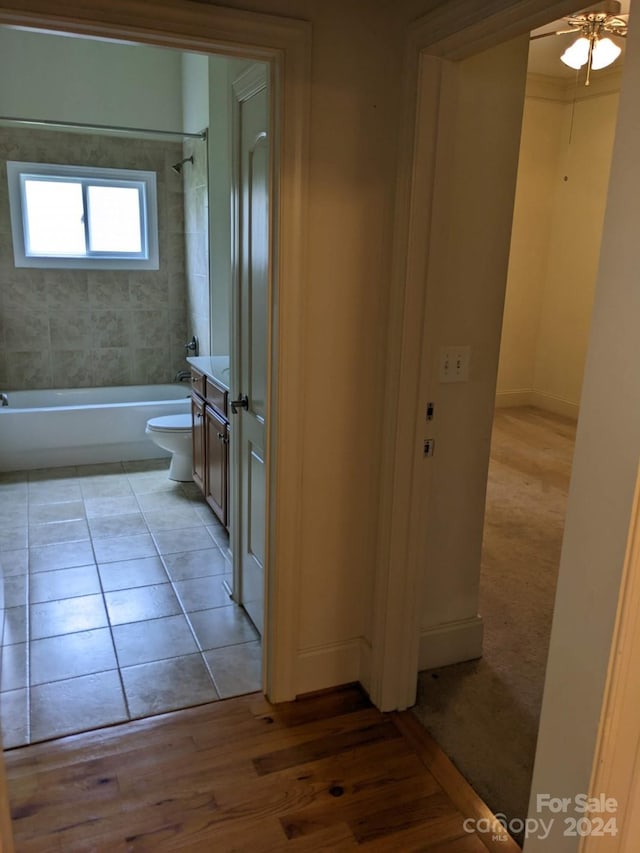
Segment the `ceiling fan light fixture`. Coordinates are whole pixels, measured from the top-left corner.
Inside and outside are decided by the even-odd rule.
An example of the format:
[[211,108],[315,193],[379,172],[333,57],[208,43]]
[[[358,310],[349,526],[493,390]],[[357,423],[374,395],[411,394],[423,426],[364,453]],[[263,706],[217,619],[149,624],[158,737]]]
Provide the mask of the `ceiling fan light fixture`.
[[566,49],[560,58],[564,64],[576,70],[578,70],[588,62],[590,47],[590,42],[588,38],[582,36]]
[[593,70],[599,70],[606,67],[614,62],[618,58],[621,53],[621,48],[608,38],[596,39],[593,49],[591,66]]

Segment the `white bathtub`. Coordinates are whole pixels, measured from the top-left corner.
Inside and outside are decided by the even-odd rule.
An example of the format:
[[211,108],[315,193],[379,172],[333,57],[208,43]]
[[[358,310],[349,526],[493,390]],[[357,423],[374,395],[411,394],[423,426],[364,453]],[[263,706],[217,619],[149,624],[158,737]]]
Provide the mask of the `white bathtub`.
[[190,412],[190,387],[186,382],[163,385],[21,391],[6,391],[9,405],[0,407],[0,469],[4,471],[154,458],[169,455],[144,435],[147,419],[164,415]]

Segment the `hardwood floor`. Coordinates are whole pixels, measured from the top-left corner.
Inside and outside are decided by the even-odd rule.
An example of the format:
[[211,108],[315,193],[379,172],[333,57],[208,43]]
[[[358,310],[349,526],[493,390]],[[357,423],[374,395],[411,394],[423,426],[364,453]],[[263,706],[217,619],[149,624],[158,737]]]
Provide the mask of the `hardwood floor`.
[[483,853],[487,850],[519,851],[515,842],[496,842],[491,835],[465,831],[464,819],[492,818],[489,811],[410,713],[383,714],[373,707],[358,687],[348,687],[274,707],[255,694],[9,751],[5,755],[17,853],[32,851],[189,851],[207,853],[289,851],[428,851],[432,853]]

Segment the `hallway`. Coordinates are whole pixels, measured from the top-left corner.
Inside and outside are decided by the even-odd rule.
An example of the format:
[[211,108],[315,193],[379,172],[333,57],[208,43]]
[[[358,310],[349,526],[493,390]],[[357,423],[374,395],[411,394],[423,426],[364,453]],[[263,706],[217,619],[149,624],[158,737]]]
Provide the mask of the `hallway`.
[[279,853],[283,851],[388,851],[450,853],[517,853],[517,845],[472,831],[479,818],[493,825],[491,814],[409,712],[385,715],[373,707],[359,687],[347,687],[275,706],[254,694],[11,751],[5,755],[17,852],[50,853],[184,850],[190,853]]

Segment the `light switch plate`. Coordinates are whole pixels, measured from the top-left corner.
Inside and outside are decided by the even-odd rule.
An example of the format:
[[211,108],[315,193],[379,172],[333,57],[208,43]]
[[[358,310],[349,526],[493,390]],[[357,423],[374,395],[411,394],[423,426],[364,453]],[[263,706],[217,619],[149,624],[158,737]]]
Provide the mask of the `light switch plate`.
[[439,381],[443,383],[460,382],[465,382],[469,381],[469,370],[471,350],[470,346],[448,346],[440,348],[440,355],[438,377]]

